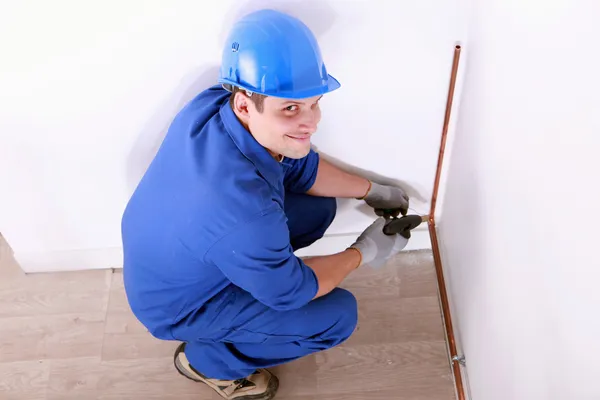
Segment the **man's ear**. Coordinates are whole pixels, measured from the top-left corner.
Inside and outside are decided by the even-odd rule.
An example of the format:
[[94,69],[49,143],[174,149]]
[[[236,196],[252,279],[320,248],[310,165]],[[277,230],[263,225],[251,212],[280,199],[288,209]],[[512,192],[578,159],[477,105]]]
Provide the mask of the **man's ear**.
[[239,91],[234,94],[234,99],[233,103],[234,107],[234,110],[238,116],[240,118],[246,122],[249,117],[249,109],[251,101],[244,92]]

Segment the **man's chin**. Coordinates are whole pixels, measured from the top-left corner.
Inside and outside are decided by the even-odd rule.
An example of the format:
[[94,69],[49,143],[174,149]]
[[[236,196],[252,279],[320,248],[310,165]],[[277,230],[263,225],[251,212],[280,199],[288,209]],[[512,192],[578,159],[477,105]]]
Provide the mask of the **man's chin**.
[[283,155],[288,158],[293,159],[300,159],[306,157],[310,152],[310,146],[306,146],[308,147],[304,149],[290,149],[284,152]]

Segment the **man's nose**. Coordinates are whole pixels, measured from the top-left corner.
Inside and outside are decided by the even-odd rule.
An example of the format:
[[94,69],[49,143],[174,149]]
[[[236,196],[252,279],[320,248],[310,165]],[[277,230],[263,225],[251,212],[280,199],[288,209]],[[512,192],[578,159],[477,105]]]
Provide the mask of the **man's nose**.
[[303,119],[301,125],[301,129],[306,132],[311,134],[315,132],[317,128],[318,120],[317,116],[312,112],[308,112],[304,118]]

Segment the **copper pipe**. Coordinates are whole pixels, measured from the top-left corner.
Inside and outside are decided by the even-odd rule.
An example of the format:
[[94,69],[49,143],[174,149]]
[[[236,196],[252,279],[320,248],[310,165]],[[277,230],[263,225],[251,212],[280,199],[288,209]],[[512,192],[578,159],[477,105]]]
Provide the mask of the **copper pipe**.
[[447,99],[446,109],[437,166],[428,224],[438,284],[438,287],[449,347],[451,361],[454,374],[455,383],[457,394],[459,400],[465,400],[465,395],[460,366],[459,362],[454,359],[457,354],[454,332],[443,271],[441,258],[436,231],[435,216],[435,211],[443,161],[447,137],[448,128],[459,62],[461,46],[456,44],[455,48],[449,88]]
[[440,297],[448,342],[456,389],[459,400],[464,400],[465,398],[460,366],[459,362],[452,359],[458,354],[457,353],[454,334],[450,312],[444,277],[441,266],[441,259],[438,244],[435,223],[431,218],[428,223],[432,247]]
[[461,47],[460,45],[456,45],[454,51],[454,57],[452,66],[450,83],[447,98],[445,114],[441,139],[440,149],[438,157],[437,167],[433,191],[432,195],[430,211],[429,215],[433,218],[435,214],[435,210],[437,202],[437,198],[441,173],[442,165],[446,144],[448,127],[450,118],[453,99],[457,73],[459,62]]

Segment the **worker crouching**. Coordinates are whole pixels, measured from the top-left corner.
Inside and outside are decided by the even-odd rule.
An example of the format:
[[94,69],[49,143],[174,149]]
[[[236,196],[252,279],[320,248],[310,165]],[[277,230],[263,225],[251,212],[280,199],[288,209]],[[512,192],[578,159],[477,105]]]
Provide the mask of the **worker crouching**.
[[122,221],[125,290],[133,313],[156,338],[183,342],[174,353],[175,368],[187,378],[207,384],[225,399],[272,399],[278,390],[278,378],[266,369],[339,345],[351,336],[357,324],[357,301],[351,293],[338,287],[345,277],[361,265],[379,265],[407,246],[406,237],[383,234],[384,218],[378,218],[346,250],[326,256],[299,258],[293,253],[320,240],[336,216],[336,198],[363,198],[372,208],[398,210],[405,215],[409,199],[401,188],[382,185],[338,169],[324,160],[310,146],[321,117],[319,99],[341,86],[327,71],[314,35],[301,21],[277,11],[263,10],[247,15],[235,24],[226,42],[218,82],[197,95],[175,117],[157,153],[128,202]]

